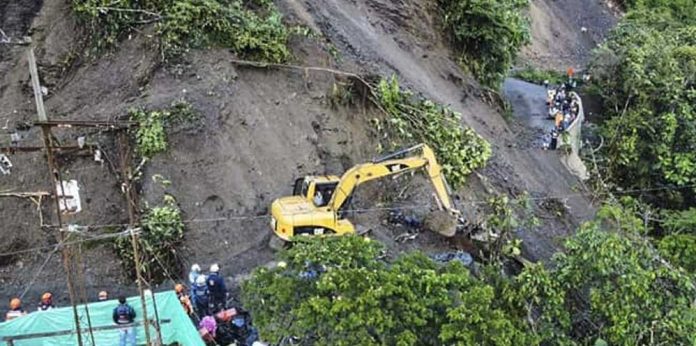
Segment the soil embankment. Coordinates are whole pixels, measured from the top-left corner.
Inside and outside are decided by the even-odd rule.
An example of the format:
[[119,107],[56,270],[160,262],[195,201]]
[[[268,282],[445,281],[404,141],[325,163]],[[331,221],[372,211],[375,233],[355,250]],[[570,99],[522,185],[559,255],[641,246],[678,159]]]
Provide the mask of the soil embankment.
[[[165,192],[176,198],[187,221],[186,243],[180,259],[186,264],[219,262],[228,277],[238,276],[270,260],[267,208],[273,198],[290,193],[293,178],[312,173],[338,173],[375,155],[376,143],[368,120],[381,115],[360,103],[351,107],[333,106],[328,96],[337,78],[327,73],[238,67],[231,63],[235,56],[224,50],[194,51],[187,58],[187,64],[162,69],[152,43],[143,33],[121,43],[118,48],[94,61],[74,60],[74,45],[81,35],[66,0],[45,2],[38,17],[27,16],[19,27],[4,17],[0,27],[8,33],[32,32],[43,82],[48,89],[46,104],[48,115],[56,119],[121,120],[130,107],[162,108],[184,98],[198,111],[198,120],[173,127],[169,134],[169,150],[146,165],[140,182],[142,199],[154,205]],[[459,206],[473,223],[481,218],[480,207],[488,192],[516,195],[529,191],[543,220],[540,228],[520,230],[525,254],[532,259],[545,259],[558,248],[561,238],[592,213],[589,201],[576,193],[577,181],[554,156],[528,144],[530,128],[516,121],[508,122],[502,117],[497,104],[457,66],[438,27],[438,15],[431,1],[355,0],[293,0],[280,4],[289,21],[317,29],[336,47],[340,60],[323,43],[304,37],[292,41],[296,64],[337,68],[354,72],[398,76],[403,85],[462,113],[462,123],[474,128],[494,145],[494,156],[488,166],[456,193]],[[128,216],[116,173],[107,164],[101,165],[89,158],[62,157],[59,161],[66,176],[80,182],[84,211],[67,221],[78,224],[101,225],[87,232],[106,232],[110,226],[128,223]],[[52,290],[62,303],[67,297],[60,258],[47,250],[3,258],[0,269],[0,300],[26,291],[30,302],[44,290]],[[33,101],[24,55],[26,46],[0,46],[0,124],[11,130],[35,119]],[[29,200],[0,198],[3,244],[0,252],[54,244],[54,233],[40,227],[36,206]],[[135,285],[124,280],[122,270],[107,241],[83,247],[85,289],[89,299],[101,289],[132,294]],[[45,159],[41,153],[11,155],[15,168],[12,175],[0,177],[0,191],[35,191],[49,188]],[[377,238],[387,242],[393,251],[416,248],[433,251],[453,248],[453,244],[433,234],[423,234],[406,244],[394,241],[397,232],[385,222],[386,212],[358,216],[359,221],[371,224]],[[405,192],[402,185],[386,184],[387,190],[368,187],[359,191],[357,202],[371,207],[370,201],[388,193],[401,204],[427,203],[430,195],[426,185],[415,183]],[[109,158],[117,157],[112,134],[92,131],[56,131],[59,142],[74,143],[78,135],[87,135],[88,141],[100,144]],[[545,203],[556,198],[570,206],[570,212],[559,217]],[[36,129],[23,132],[22,145],[42,145]],[[45,224],[53,224],[52,205],[44,200],[42,208]],[[166,188],[152,181],[159,174],[172,183]],[[6,144],[10,135],[3,133],[1,143]],[[184,269],[171,275],[177,278],[184,275]],[[10,0],[9,7],[23,2]]]

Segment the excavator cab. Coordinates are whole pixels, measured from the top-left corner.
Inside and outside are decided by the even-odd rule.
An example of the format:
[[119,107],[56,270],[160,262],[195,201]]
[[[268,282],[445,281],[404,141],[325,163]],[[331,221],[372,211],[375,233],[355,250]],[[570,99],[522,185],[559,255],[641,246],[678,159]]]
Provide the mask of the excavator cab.
[[296,179],[293,189],[293,195],[303,197],[308,201],[314,203],[315,207],[323,207],[327,205],[333,196],[333,194],[339,182],[339,178],[335,176],[307,176],[303,178]]
[[[340,178],[332,175],[316,176],[308,176],[296,180],[293,187],[293,196],[278,198],[271,204],[271,226],[274,233],[282,240],[289,240],[292,236],[305,235],[339,235],[355,233],[355,227],[347,217],[345,210],[350,203],[353,191],[361,184],[369,181],[420,169],[424,170],[434,188],[439,208],[446,211],[451,215],[459,215],[459,211],[455,209],[450,198],[447,184],[442,173],[442,168],[438,163],[431,148],[423,143],[353,167],[344,173]],[[445,235],[454,232],[440,232]]]

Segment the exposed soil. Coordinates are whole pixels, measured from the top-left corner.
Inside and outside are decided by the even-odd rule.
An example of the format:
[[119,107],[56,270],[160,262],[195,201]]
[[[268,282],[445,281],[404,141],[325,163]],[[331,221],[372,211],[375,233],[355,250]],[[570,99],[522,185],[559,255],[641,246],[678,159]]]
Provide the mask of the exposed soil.
[[[351,107],[333,107],[327,96],[337,80],[331,73],[240,67],[230,62],[235,57],[226,50],[195,51],[185,58],[189,63],[169,68],[160,68],[153,44],[144,33],[121,43],[117,49],[91,62],[80,58],[74,53],[81,33],[65,0],[44,3],[39,16],[26,15],[21,22],[11,22],[4,15],[0,26],[7,34],[32,31],[44,87],[49,88],[45,108],[52,119],[122,120],[130,107],[160,108],[182,98],[193,104],[199,118],[170,128],[168,150],[145,165],[139,191],[144,203],[157,204],[166,192],[176,198],[188,223],[181,272],[169,274],[179,279],[193,261],[205,265],[218,261],[229,279],[248,273],[253,268],[271,261],[267,208],[273,199],[290,193],[294,178],[313,173],[338,173],[375,155],[376,143],[368,120],[382,115],[359,100]],[[292,41],[296,64],[337,68],[353,72],[385,75],[396,74],[403,84],[462,113],[462,123],[474,128],[494,145],[494,155],[490,163],[456,193],[457,204],[470,224],[482,221],[481,207],[490,192],[516,196],[527,190],[537,201],[536,212],[543,222],[537,229],[520,229],[518,234],[524,241],[524,254],[532,260],[545,260],[558,249],[561,239],[592,214],[590,202],[575,192],[582,186],[563,166],[555,153],[545,152],[520,139],[528,137],[530,129],[522,123],[505,121],[497,106],[453,60],[438,27],[438,15],[432,2],[416,0],[290,0],[280,4],[289,22],[302,23],[320,31],[341,53],[337,62],[323,43],[304,38]],[[59,161],[66,177],[79,180],[84,211],[66,221],[79,224],[111,225],[129,222],[117,175],[108,164],[100,165],[88,157],[63,156]],[[40,252],[0,258],[0,301],[28,290],[26,297],[30,302],[44,290],[52,290],[63,304],[68,297],[59,254],[54,254],[39,271],[51,249]],[[6,126],[0,144],[7,145],[10,131],[36,117],[24,54],[27,47],[0,45],[0,125]],[[0,253],[22,248],[55,245],[55,229],[41,229],[35,204],[26,199],[0,198],[2,226]],[[430,232],[419,234],[411,240],[396,237],[414,230],[389,223],[387,211],[358,213],[354,221],[373,230],[372,236],[385,242],[392,253],[416,248],[429,252],[466,247],[460,239],[450,240]],[[127,281],[107,241],[84,247],[84,280],[88,300],[101,289],[134,294],[134,285]],[[355,202],[356,208],[428,205],[432,193],[421,177],[371,184],[359,190]],[[0,192],[50,190],[45,158],[41,153],[11,155],[15,168],[10,176],[0,176]],[[114,134],[63,128],[54,132],[62,143],[74,144],[78,135],[88,135],[88,143],[98,143],[118,167]],[[559,216],[545,207],[549,197],[557,197],[570,207],[570,213]],[[43,199],[43,224],[55,224],[52,201]],[[25,131],[21,145],[42,145],[38,130]],[[410,208],[403,213],[422,219],[425,210]],[[172,182],[165,188],[152,179],[157,173]],[[16,8],[22,1],[8,0],[0,8]],[[112,231],[112,227],[100,227],[86,231],[95,234]],[[41,3],[34,2],[34,14]]]

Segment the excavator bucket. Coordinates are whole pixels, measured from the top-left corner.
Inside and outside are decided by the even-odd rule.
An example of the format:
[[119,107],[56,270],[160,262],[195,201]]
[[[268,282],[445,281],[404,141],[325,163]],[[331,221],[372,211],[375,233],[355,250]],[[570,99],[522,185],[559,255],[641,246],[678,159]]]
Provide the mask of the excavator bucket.
[[423,227],[427,230],[437,233],[446,237],[453,237],[456,233],[459,222],[457,217],[450,212],[445,210],[440,210],[431,212],[424,217]]

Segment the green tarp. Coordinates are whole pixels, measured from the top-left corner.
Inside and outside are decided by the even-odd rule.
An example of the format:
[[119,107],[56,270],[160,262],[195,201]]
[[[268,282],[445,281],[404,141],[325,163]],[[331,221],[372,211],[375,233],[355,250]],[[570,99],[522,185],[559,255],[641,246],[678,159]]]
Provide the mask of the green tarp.
[[[64,335],[18,340],[13,340],[14,345],[33,346],[63,345],[68,346],[78,345],[72,307],[62,307],[46,311],[32,312],[27,315],[8,322],[0,323],[0,345],[8,345],[6,337],[27,335],[41,333],[74,331]],[[192,323],[181,306],[174,291],[155,293],[155,301],[161,325],[161,334],[165,345],[177,343],[186,346],[204,346],[196,328]],[[97,329],[115,325],[112,319],[112,311],[119,303],[115,300],[87,304],[92,327]],[[119,345],[119,329],[109,329],[93,331],[95,345]],[[146,340],[142,323],[143,319],[142,308],[140,297],[130,297],[127,302],[137,311],[136,323],[141,322],[136,328],[138,345],[144,345]],[[84,345],[92,345],[90,336],[86,329],[88,328],[86,309],[81,304],[78,308]],[[153,300],[151,296],[146,298],[148,315],[150,321],[155,319]],[[150,326],[152,341],[158,336],[154,327]]]

